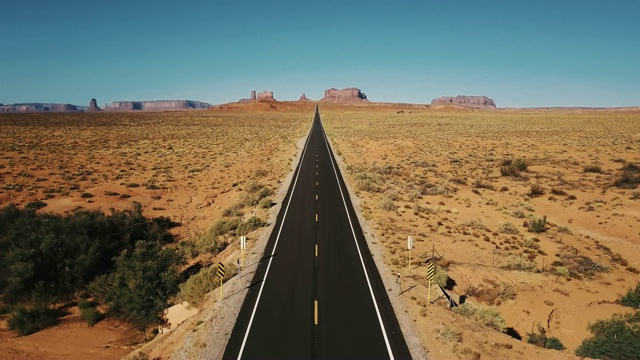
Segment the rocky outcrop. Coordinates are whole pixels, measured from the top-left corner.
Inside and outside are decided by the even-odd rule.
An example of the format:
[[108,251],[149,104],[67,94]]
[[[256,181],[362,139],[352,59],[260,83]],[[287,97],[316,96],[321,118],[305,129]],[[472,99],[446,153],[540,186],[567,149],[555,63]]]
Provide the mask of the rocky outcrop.
[[199,109],[205,109],[209,108],[210,104],[198,101],[186,100],[157,100],[153,101],[116,101],[112,102],[108,109],[110,110],[129,111],[135,110],[148,111],[165,111],[176,110]]
[[257,94],[257,100],[275,101],[273,94],[273,91],[263,91]]
[[97,102],[95,98],[92,98],[90,101],[89,107],[84,111],[89,112],[103,111],[97,106]]
[[340,90],[333,88],[324,91],[324,96],[321,101],[346,102],[357,102],[368,101],[366,95],[357,88],[347,88]]
[[455,97],[447,96],[440,97],[432,100],[431,105],[450,105],[463,107],[478,108],[496,108],[494,100],[485,96],[471,96],[459,95]]
[[312,101],[306,97],[305,93],[302,93],[302,94],[298,100],[300,102],[305,102]]
[[0,112],[74,112],[79,111],[78,107],[71,104],[61,104],[39,103],[25,103],[21,104],[14,104],[0,105]]

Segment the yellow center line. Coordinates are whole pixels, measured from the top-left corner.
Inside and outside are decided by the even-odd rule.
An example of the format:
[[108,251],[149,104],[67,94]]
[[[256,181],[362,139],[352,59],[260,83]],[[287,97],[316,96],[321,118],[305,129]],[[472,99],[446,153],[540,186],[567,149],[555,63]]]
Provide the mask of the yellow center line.
[[316,299],[314,302],[314,324],[317,325],[318,325],[318,302]]
[[318,200],[318,195],[316,193],[316,200]]
[[318,214],[316,214],[316,223],[318,220]]
[[317,258],[318,254],[318,244],[316,244],[315,247],[315,255]]

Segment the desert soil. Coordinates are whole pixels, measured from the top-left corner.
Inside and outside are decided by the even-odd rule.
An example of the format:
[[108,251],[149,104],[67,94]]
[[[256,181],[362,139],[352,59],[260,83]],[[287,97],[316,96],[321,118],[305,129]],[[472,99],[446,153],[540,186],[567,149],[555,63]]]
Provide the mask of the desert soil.
[[[65,214],[82,209],[94,209],[108,212],[110,208],[123,209],[130,207],[133,201],[141,202],[145,216],[166,216],[182,225],[172,230],[180,241],[192,241],[216,220],[222,218],[222,212],[241,197],[243,185],[251,178],[274,190],[278,189],[293,163],[298,140],[306,134],[313,111],[311,104],[292,112],[282,109],[277,112],[265,111],[264,104],[256,104],[238,111],[197,111],[153,113],[18,114],[0,114],[0,206],[15,204],[22,206],[33,201],[42,200],[48,205],[39,211]],[[73,304],[63,304],[69,313],[57,326],[20,338],[7,329],[7,316],[0,318],[0,359],[20,359],[39,358],[58,359],[81,358],[112,359],[121,358],[141,345],[142,334],[117,321],[105,320],[91,328],[79,320],[76,309]],[[267,219],[268,210],[255,207],[244,215]],[[196,259],[205,265],[219,259],[205,257]],[[264,228],[248,235],[253,239],[265,232]]]
[[[638,281],[640,262],[640,206],[636,190],[610,186],[625,163],[640,163],[640,112],[529,110],[463,110],[391,105],[345,106],[320,104],[323,122],[366,225],[365,232],[384,277],[391,279],[400,271],[404,293],[392,295],[396,311],[433,359],[507,359],[572,358],[573,351],[588,334],[587,324],[627,310],[615,301]],[[222,216],[222,211],[239,199],[246,179],[258,179],[283,197],[301,140],[311,124],[314,104],[256,104],[223,106],[213,111],[154,113],[83,114],[17,114],[0,116],[0,206],[43,200],[48,206],[41,210],[63,213],[83,209],[127,208],[133,200],[142,203],[147,216],[168,216],[183,225],[175,229],[180,241],[190,241]],[[71,313],[56,327],[25,337],[17,337],[4,328],[0,332],[0,358],[63,358],[83,357],[115,359],[136,348],[141,335],[110,319],[90,328],[81,322]],[[231,279],[222,302],[212,293],[200,311],[144,351],[163,358],[187,358],[195,353],[221,354],[250,277],[250,273]],[[435,249],[440,264],[454,281],[454,299],[466,294],[468,303],[498,309],[514,333],[523,338],[540,324],[568,348],[562,351],[540,349],[451,312],[442,299],[427,303],[426,261]],[[251,233],[248,263],[260,257],[270,227]],[[501,176],[502,161],[524,158],[530,166],[517,177]],[[522,223],[546,215],[546,232],[530,233]],[[231,247],[207,262],[237,259],[238,249]],[[274,219],[281,201],[270,210],[254,209],[249,215]],[[507,270],[517,258],[529,261],[530,271]],[[407,268],[406,236],[415,236],[411,265]],[[533,184],[541,186],[543,195],[529,196]],[[570,269],[571,276],[557,276],[558,266]],[[584,167],[599,165],[600,173],[584,172]]]

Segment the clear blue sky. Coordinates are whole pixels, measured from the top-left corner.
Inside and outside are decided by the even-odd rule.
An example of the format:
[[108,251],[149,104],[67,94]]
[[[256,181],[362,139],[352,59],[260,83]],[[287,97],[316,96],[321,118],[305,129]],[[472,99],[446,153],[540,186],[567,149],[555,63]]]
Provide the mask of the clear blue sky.
[[100,105],[116,100],[189,99],[219,104],[248,97],[251,90],[272,90],[278,100],[296,100],[304,91],[309,98],[320,99],[327,88],[359,87],[373,101],[426,103],[441,95],[488,95],[501,107],[558,106],[640,106],[640,0],[561,0],[337,1],[262,1],[244,0],[170,1],[4,0],[0,4],[0,103],[31,102],[52,102],[85,105],[94,96]]

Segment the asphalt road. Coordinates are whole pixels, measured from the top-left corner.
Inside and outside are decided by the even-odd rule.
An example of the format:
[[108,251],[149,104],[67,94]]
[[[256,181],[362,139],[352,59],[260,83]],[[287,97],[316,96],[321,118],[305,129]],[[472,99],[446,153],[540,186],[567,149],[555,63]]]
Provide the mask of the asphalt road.
[[224,359],[313,358],[409,359],[411,356],[379,274],[366,243],[338,167],[328,145],[317,109],[314,121],[299,163],[261,261],[257,269],[224,353]]

